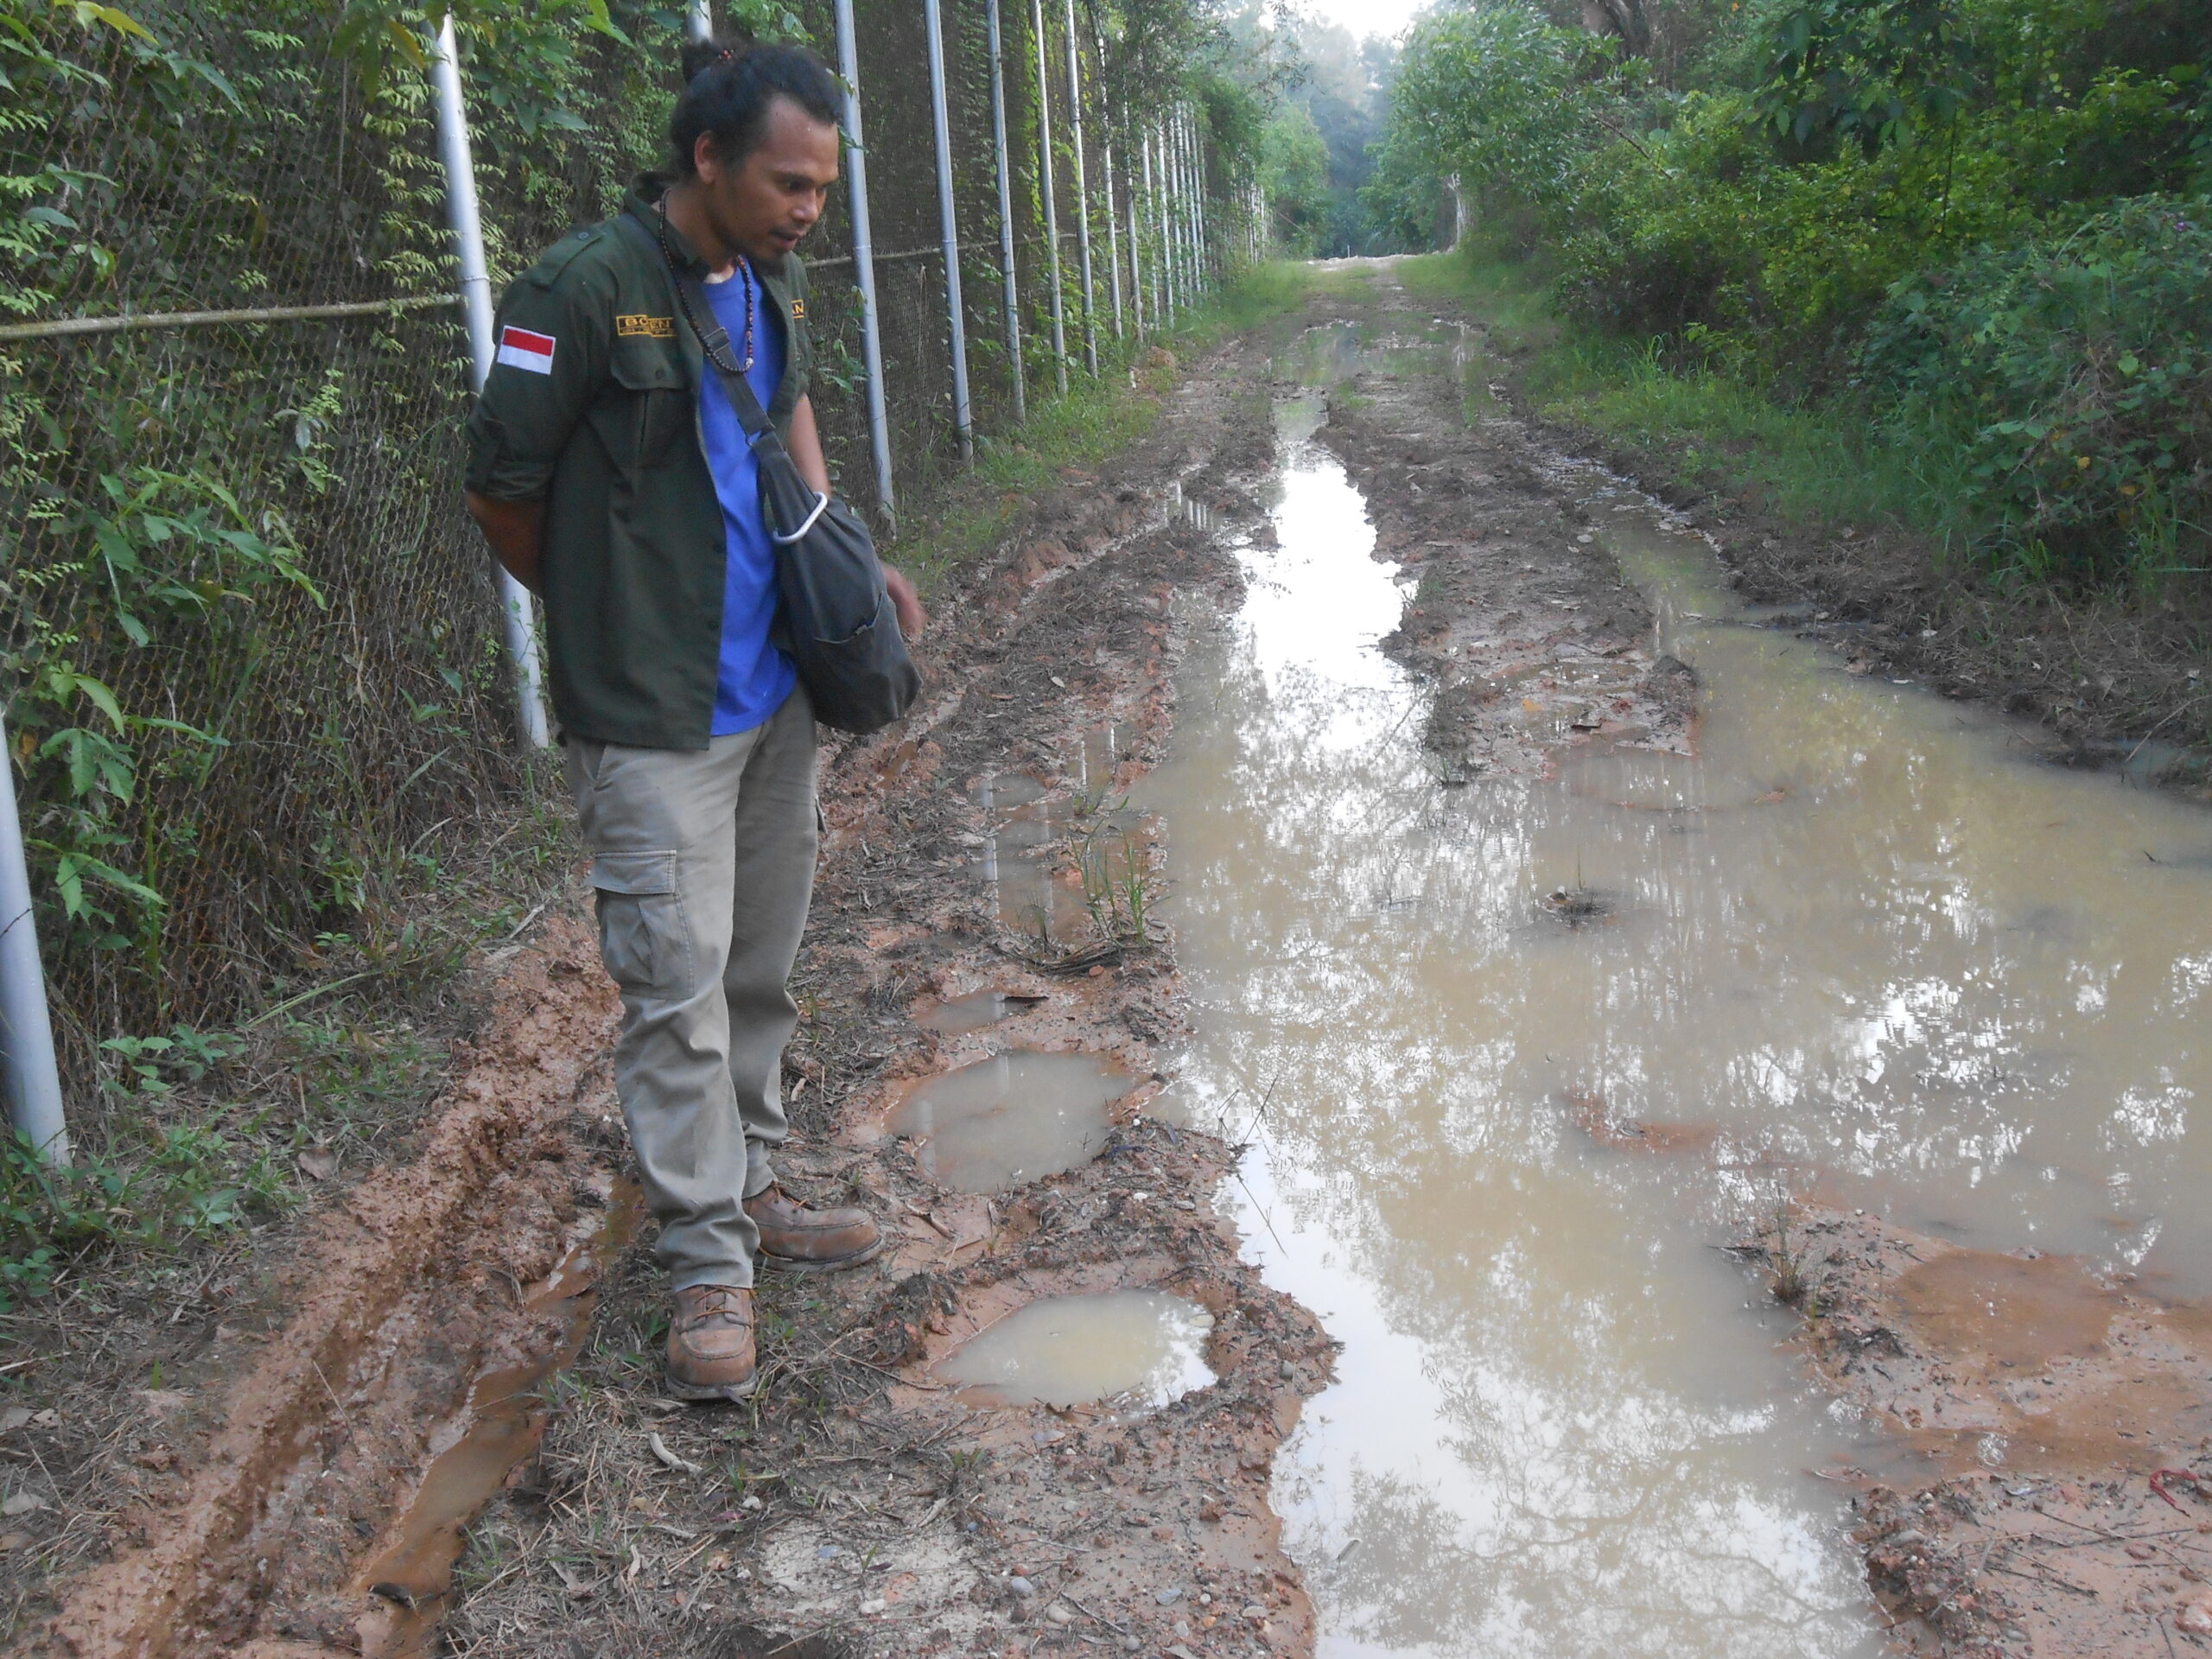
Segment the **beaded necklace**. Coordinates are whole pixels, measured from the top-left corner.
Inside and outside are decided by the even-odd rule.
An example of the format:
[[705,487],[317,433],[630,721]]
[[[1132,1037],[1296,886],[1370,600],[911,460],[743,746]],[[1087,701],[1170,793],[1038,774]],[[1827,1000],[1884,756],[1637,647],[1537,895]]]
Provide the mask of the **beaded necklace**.
[[[719,370],[742,375],[749,372],[755,362],[755,322],[757,308],[754,298],[753,279],[748,259],[741,253],[737,256],[738,270],[743,287],[745,310],[742,364],[734,367],[721,357],[690,308],[682,282],[673,283],[677,296],[690,327]],[[664,200],[656,204],[657,228],[660,249],[673,275],[677,266],[667,240],[668,226]]]

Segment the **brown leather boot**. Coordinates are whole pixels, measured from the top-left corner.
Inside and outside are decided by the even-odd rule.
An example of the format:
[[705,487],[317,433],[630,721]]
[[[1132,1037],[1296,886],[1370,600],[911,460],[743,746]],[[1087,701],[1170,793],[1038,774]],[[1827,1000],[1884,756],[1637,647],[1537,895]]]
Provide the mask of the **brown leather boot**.
[[759,1229],[760,1241],[755,1265],[785,1271],[830,1271],[853,1267],[874,1258],[884,1246],[884,1236],[867,1211],[855,1207],[814,1210],[786,1195],[779,1185],[772,1185],[744,1202],[744,1208]]
[[689,1402],[739,1401],[752,1394],[757,1381],[752,1292],[747,1288],[709,1283],[677,1291],[666,1347],[665,1387],[671,1396]]

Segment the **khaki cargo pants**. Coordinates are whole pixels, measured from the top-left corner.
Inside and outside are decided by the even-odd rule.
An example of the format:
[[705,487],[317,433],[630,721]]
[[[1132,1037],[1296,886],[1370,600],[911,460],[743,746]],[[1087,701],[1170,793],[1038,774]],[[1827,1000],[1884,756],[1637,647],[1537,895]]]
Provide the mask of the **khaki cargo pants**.
[[809,907],[818,845],[816,738],[810,702],[798,688],[773,717],[752,731],[714,739],[704,752],[642,748],[569,738],[564,761],[592,863],[602,961],[621,991],[624,1015],[614,1057],[615,1082],[652,1211],[662,1225],[658,1252],[676,1290],[706,1283],[751,1286],[759,1232],[741,1205],[774,1180],[768,1152],[788,1135],[780,1095],[781,1054],[798,1022],[787,983]]

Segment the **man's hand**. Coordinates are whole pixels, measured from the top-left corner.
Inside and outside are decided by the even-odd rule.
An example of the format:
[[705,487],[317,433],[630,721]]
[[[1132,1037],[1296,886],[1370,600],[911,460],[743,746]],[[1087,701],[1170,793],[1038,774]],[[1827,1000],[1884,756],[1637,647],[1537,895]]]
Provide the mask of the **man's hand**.
[[928,618],[912,583],[902,572],[887,563],[882,566],[887,592],[893,603],[899,627],[903,637],[909,640],[916,637],[927,626]]
[[538,580],[543,506],[543,501],[507,501],[485,497],[470,492],[465,497],[468,511],[484,533],[497,560],[517,582],[533,593],[540,592]]

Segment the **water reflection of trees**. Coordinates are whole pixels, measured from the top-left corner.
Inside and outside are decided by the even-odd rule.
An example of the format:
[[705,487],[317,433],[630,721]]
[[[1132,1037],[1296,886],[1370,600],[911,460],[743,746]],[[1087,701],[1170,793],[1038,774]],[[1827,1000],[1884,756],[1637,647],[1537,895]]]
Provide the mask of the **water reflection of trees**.
[[[1720,701],[1707,721],[1707,760],[1631,755],[1597,780],[1497,779],[1441,798],[1412,750],[1409,689],[1345,690],[1312,670],[1232,651],[1217,699],[1214,762],[1237,807],[1210,855],[1234,880],[1179,884],[1185,912],[1205,911],[1228,955],[1271,969],[1210,987],[1266,1046],[1296,1032],[1370,1108],[1452,1071],[1455,1137],[1492,1138],[1497,1110],[1528,1115],[1566,1086],[1596,1091],[1625,1117],[1714,1122],[1741,1148],[1923,1192],[1922,1206],[2012,1234],[2029,1195],[2068,1244],[2093,1245],[2103,1183],[2122,1160],[2149,1201],[2212,1175],[2186,1108],[2212,1081],[2212,1057],[2193,1033],[2211,996],[2212,882],[2189,873],[2190,905],[2177,907],[2121,869],[2051,868],[2053,814],[2088,823],[2079,786],[1930,728],[1918,704],[1897,704],[1825,671],[1780,662],[1786,638],[1723,629],[1706,645]],[[1569,937],[1535,910],[1536,893],[1579,877],[1618,898],[1619,917]],[[1330,1034],[1377,1023],[1403,1039],[1407,1001],[1429,1011],[1409,1040],[1378,1054]],[[2212,1213],[2194,1223],[2196,1265],[2212,1268]]]

